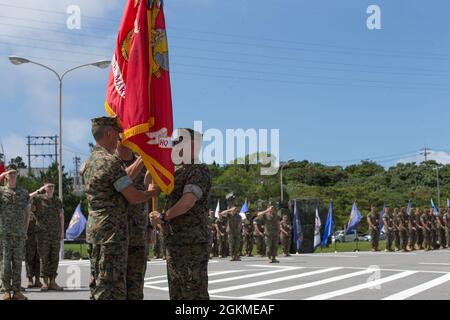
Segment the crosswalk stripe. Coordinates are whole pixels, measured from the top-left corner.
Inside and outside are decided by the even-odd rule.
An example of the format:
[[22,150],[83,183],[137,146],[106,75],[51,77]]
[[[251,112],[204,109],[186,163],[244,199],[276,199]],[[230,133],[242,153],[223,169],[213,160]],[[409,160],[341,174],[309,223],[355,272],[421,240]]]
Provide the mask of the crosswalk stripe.
[[274,270],[267,271],[251,274],[245,274],[247,275],[233,277],[220,279],[209,281],[209,284],[219,283],[244,279],[259,277],[261,276],[274,274],[284,272],[295,270],[303,269],[302,267],[298,267],[294,268],[295,267],[291,267],[289,268],[281,268]]
[[300,278],[310,276],[342,269],[341,267],[335,267],[333,268],[323,269],[310,272],[297,274],[279,278],[265,280],[257,282],[249,283],[228,287],[211,290],[210,291],[211,294],[219,293],[237,290],[247,288],[266,285],[268,284],[280,282]]
[[[233,273],[236,273],[248,271],[250,270],[226,270],[228,271],[224,271],[216,272],[208,274],[208,277],[216,276],[221,275]],[[147,282],[147,284],[152,285],[152,284],[165,283],[167,282],[167,279],[163,280],[161,280],[155,281]],[[165,275],[164,277],[166,277]]]
[[366,274],[373,273],[373,270],[369,269],[365,269],[363,270],[348,274],[333,277],[304,284],[289,287],[263,292],[257,294],[249,295],[240,298],[247,299],[256,299],[288,292],[296,291],[312,287],[319,286],[325,284],[342,280]]
[[436,286],[443,284],[448,281],[450,281],[450,273],[445,275],[424,283],[420,285],[414,287],[400,292],[387,297],[381,300],[403,300],[418,294],[422,292],[430,289]]
[[[351,293],[365,289],[377,286],[382,284],[400,279],[411,275],[417,273],[417,271],[405,271],[400,273],[373,281],[366,282],[366,283],[339,290],[334,291],[323,294],[317,295],[304,300],[325,300]],[[373,270],[370,271],[373,272]]]

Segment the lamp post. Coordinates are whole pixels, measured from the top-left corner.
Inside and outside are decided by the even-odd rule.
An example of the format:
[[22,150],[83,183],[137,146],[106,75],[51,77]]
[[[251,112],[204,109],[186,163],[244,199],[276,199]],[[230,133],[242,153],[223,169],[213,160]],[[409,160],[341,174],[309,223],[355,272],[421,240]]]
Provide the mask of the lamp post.
[[283,171],[284,167],[289,165],[289,164],[294,162],[294,159],[289,159],[288,162],[284,163],[282,163],[280,170],[280,191],[281,195],[280,199],[282,204],[284,200],[283,183]]
[[442,167],[443,166],[438,166],[434,168],[432,168],[436,171],[437,179],[437,183],[438,199],[438,207],[441,208],[441,197],[440,186],[439,171]]
[[[58,115],[59,139],[58,143],[59,149],[59,159],[56,159],[58,166],[58,194],[62,204],[63,202],[63,175],[62,164],[63,160],[62,155],[62,86],[63,80],[67,74],[73,71],[84,67],[93,66],[98,68],[103,69],[107,68],[112,62],[108,60],[103,60],[87,64],[80,65],[67,70],[64,73],[60,74],[53,69],[47,66],[30,60],[22,57],[10,56],[9,59],[12,64],[17,65],[27,64],[28,63],[36,65],[48,70],[55,74],[58,79],[58,109],[59,117]],[[64,240],[61,240],[60,259],[64,259]]]

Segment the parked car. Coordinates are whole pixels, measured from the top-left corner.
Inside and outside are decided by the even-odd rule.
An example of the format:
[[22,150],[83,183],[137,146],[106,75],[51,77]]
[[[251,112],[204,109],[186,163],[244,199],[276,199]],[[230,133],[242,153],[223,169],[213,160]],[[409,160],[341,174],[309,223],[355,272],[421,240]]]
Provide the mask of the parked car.
[[342,242],[346,242],[363,241],[367,241],[364,234],[354,231],[354,233],[349,234],[345,235],[345,231],[343,230],[338,230],[340,231],[336,231],[332,237],[332,243],[337,242],[337,243]]
[[[379,240],[385,240],[386,238],[386,236],[384,232],[382,230],[380,233]],[[366,235],[366,241],[371,241],[371,237],[370,235]]]

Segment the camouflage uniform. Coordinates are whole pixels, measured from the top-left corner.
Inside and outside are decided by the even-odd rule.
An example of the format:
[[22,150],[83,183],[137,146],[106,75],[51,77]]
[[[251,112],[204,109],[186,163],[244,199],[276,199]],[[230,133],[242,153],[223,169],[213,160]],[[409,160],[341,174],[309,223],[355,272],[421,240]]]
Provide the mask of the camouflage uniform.
[[56,278],[58,270],[61,234],[60,216],[62,208],[62,204],[59,198],[55,196],[51,199],[47,199],[45,195],[36,195],[31,200],[31,207],[32,213],[36,221],[36,231],[37,247],[40,260],[40,268],[41,278],[48,278],[52,279]]
[[264,232],[266,248],[266,254],[269,259],[273,261],[276,260],[279,242],[280,225],[279,218],[277,214],[266,213],[256,218],[256,220],[260,220],[265,227]]
[[37,244],[36,229],[35,231],[36,220],[33,214],[30,214],[30,218],[27,235],[25,261],[27,278],[34,278],[39,279],[40,275],[40,260],[38,252]]
[[[261,220],[256,218],[254,220],[255,230],[254,234],[256,247],[257,254],[261,256],[266,256],[266,246],[264,240],[264,225],[263,225]],[[257,232],[256,228],[257,228],[262,232],[262,236]]]
[[418,228],[415,216],[412,212],[408,217],[409,221],[409,248],[410,250],[414,250],[417,249],[418,236],[418,232],[417,230]]
[[386,250],[391,251],[393,251],[392,246],[394,238],[394,215],[391,213],[388,213],[383,216],[384,221],[384,225],[386,237]]
[[448,249],[450,249],[450,211],[449,211],[445,213],[444,218],[445,227],[446,237],[446,244]]
[[431,249],[431,222],[432,224],[430,217],[428,213],[423,213],[420,218],[421,223],[422,227],[424,242],[424,249],[427,251]]
[[430,223],[431,227],[430,238],[430,244],[432,249],[435,250],[437,249],[437,232],[436,217],[433,213],[431,216],[430,214]]
[[424,237],[424,233],[421,221],[421,215],[422,214],[419,213],[415,214],[415,220],[417,228],[417,247],[415,247],[419,250],[422,250],[423,248]]
[[209,300],[208,285],[208,273],[209,249],[211,245],[211,234],[208,228],[208,200],[211,187],[211,177],[208,167],[203,164],[194,164],[192,165],[184,165],[175,172],[175,179],[174,190],[168,197],[165,210],[166,211],[177,203],[185,193],[193,193],[198,199],[194,206],[184,214],[173,219],[163,226],[166,245],[168,253],[167,258],[167,270],[170,300]]
[[[217,219],[217,227],[221,233],[217,233],[218,241],[218,251],[219,257],[225,258],[228,254],[227,251],[228,251],[227,247],[228,243],[228,236],[226,231],[227,227],[227,218],[222,215]],[[219,234],[222,233],[223,235]]]
[[244,242],[244,244],[245,254],[250,257],[252,254],[254,242],[253,227],[253,218],[248,215],[247,215],[243,222]]
[[437,233],[438,237],[439,245],[438,247],[445,248],[446,246],[446,242],[445,225],[444,216],[442,212],[440,212],[436,219],[437,224],[436,225]]
[[234,214],[229,212],[227,220],[227,231],[229,247],[229,252],[232,260],[235,260],[239,258],[240,245],[241,235],[241,230],[242,218],[238,213]]
[[407,213],[403,211],[400,211],[398,216],[399,226],[400,246],[402,251],[407,251],[408,243],[409,221],[409,217]]
[[394,238],[395,250],[396,251],[400,250],[400,214],[401,213],[397,212],[392,216],[394,216],[393,220],[394,228],[393,234]]
[[25,216],[25,210],[29,208],[29,196],[27,191],[18,187],[12,189],[8,187],[0,187],[0,271],[2,286],[2,291],[7,292],[21,292],[21,279],[22,261],[24,260],[26,235]]
[[134,183],[127,175],[124,163],[115,155],[111,154],[104,148],[96,146],[86,163],[83,175],[86,189],[86,194],[89,206],[89,214],[86,232],[86,237],[91,265],[91,277],[90,286],[92,299],[99,300],[125,300],[127,296],[127,287],[126,282],[127,272],[128,242],[129,238],[128,231],[127,201],[120,192]]
[[[289,255],[292,238],[292,227],[290,223],[282,221],[280,224],[280,237],[283,250],[283,253],[287,256]],[[287,235],[282,232],[282,230],[283,230],[288,233]]]
[[155,259],[161,259],[161,230],[159,225],[155,227],[153,233],[154,231],[154,240],[155,238],[153,249],[153,255]]
[[212,240],[210,256],[213,257],[217,257],[218,255],[219,250],[218,249],[218,242],[216,224],[217,218],[209,216],[209,223],[211,234]]
[[379,249],[380,226],[381,222],[380,216],[378,213],[374,213],[370,212],[367,218],[370,229],[371,245],[373,251],[378,251]]
[[[127,300],[144,300],[144,280],[147,267],[147,248],[148,213],[148,202],[134,205],[128,204],[128,228],[129,238],[127,264]],[[146,169],[142,169],[138,176],[134,181],[134,186],[137,190],[146,191],[144,180],[145,179]],[[124,164],[128,167],[130,166],[135,162],[136,158],[129,160],[123,160]]]

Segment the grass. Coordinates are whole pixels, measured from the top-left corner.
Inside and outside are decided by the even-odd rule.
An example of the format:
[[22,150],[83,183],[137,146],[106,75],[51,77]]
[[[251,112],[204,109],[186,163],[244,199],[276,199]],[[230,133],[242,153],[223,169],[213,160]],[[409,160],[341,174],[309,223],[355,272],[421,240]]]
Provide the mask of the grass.
[[[353,252],[356,248],[357,244],[359,251],[371,251],[371,243],[366,241],[361,241],[356,244],[356,242],[336,243],[336,252]],[[87,244],[65,244],[65,251],[71,250],[74,252],[78,252],[84,259],[88,259],[87,248]],[[328,253],[335,252],[335,248],[334,243],[327,248],[326,247],[322,248],[318,247],[314,253]],[[385,241],[380,241],[379,247],[382,251],[385,247]],[[149,250],[149,257],[153,257],[153,250]],[[282,250],[280,245],[278,252],[282,256]],[[254,254],[256,254],[256,248],[254,248]]]

